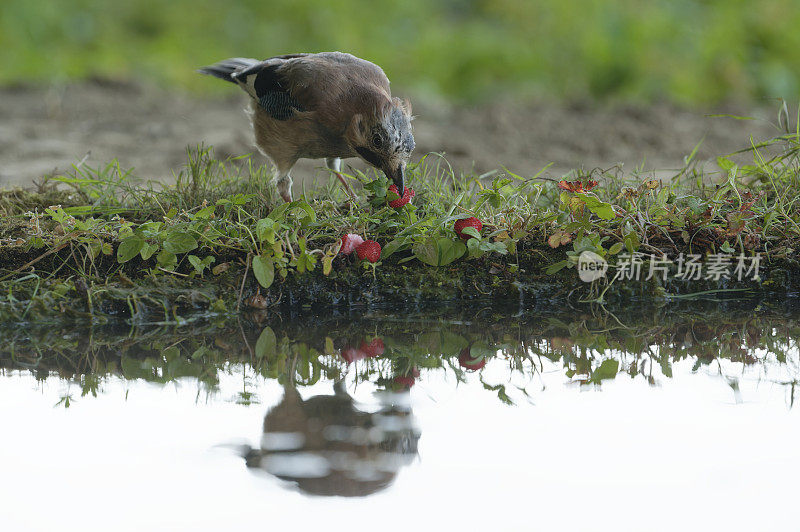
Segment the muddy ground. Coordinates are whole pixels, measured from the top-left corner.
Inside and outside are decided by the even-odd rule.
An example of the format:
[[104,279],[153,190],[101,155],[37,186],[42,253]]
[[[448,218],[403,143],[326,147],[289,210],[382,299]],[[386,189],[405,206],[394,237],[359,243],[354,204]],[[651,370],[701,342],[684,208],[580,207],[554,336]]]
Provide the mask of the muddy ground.
[[[705,139],[699,154],[702,159],[746,147],[750,134],[757,140],[775,136],[776,106],[753,107],[730,105],[725,108],[686,110],[664,104],[651,106],[623,105],[610,106],[568,105],[542,102],[523,105],[496,103],[479,107],[451,105],[444,101],[413,97],[417,159],[428,152],[443,152],[456,169],[484,172],[503,166],[522,175],[531,175],[550,162],[554,163],[548,174],[555,177],[572,168],[608,167],[621,162],[630,170],[644,163],[644,168],[662,170],[680,167],[684,158],[701,139]],[[27,86],[0,89],[0,187],[29,183],[42,175],[63,171],[89,154],[87,161],[92,167],[118,158],[123,167],[134,167],[136,177],[151,179],[166,179],[185,162],[185,147],[202,143],[215,146],[218,155],[225,156],[254,152],[251,129],[243,111],[247,97],[232,87],[229,98],[205,98],[134,85],[96,81],[46,89]],[[294,172],[296,185],[319,170],[321,160],[298,165]],[[705,116],[721,112],[758,117],[754,122]]]

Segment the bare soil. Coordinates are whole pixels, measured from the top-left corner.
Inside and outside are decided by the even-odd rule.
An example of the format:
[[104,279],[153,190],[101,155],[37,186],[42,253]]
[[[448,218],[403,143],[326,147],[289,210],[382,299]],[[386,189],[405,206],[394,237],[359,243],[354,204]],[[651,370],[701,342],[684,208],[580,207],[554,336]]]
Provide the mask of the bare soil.
[[[532,175],[552,161],[548,174],[555,177],[572,168],[606,168],[622,162],[626,169],[666,170],[679,167],[698,142],[704,140],[698,156],[703,159],[747,147],[751,134],[756,141],[776,136],[774,109],[737,106],[711,110],[686,110],[663,104],[650,106],[630,105],[596,106],[585,104],[569,105],[545,102],[527,104],[497,103],[476,107],[452,105],[445,101],[412,97],[415,116],[416,158],[428,152],[443,152],[455,169],[482,173],[503,166],[521,175]],[[123,167],[135,167],[133,174],[142,179],[167,179],[186,161],[186,148],[201,143],[214,146],[219,157],[255,152],[251,130],[244,112],[246,96],[233,88],[227,98],[205,98],[134,85],[96,81],[60,87],[42,88],[23,86],[0,89],[0,187],[28,183],[41,176],[68,169],[88,154],[87,163],[94,167],[117,158]],[[306,161],[293,171],[297,187],[309,176],[319,172],[322,161]],[[720,112],[757,117],[752,122],[706,116]]]

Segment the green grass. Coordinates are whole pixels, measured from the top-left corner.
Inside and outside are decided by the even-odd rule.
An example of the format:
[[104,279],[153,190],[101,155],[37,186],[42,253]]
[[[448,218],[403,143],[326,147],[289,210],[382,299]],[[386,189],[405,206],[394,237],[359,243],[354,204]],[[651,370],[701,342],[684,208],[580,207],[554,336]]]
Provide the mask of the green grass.
[[135,0],[116,4],[100,0],[6,0],[0,13],[0,82],[31,82],[58,83],[93,76],[151,81],[201,92],[222,91],[221,84],[196,76],[194,68],[231,56],[263,57],[297,51],[345,50],[381,64],[397,86],[467,99],[497,101],[513,95],[521,97],[663,99],[695,104],[746,98],[795,98],[800,88],[800,4],[794,0],[764,0],[757,3],[740,0],[609,1],[531,2],[520,0],[478,2],[470,0],[424,1],[295,0],[218,2],[209,0]]
[[[488,176],[455,175],[444,158],[432,153],[410,167],[408,183],[418,193],[411,203],[395,210],[386,203],[397,196],[388,191],[386,178],[371,172],[347,176],[359,190],[359,200],[351,204],[333,177],[288,205],[277,199],[269,171],[246,158],[219,161],[207,147],[189,151],[188,163],[173,185],[137,183],[114,162],[103,168],[75,167],[69,174],[47,178],[36,191],[13,190],[0,193],[0,288],[6,296],[0,307],[11,308],[16,319],[25,319],[34,300],[53,310],[65,294],[83,293],[90,315],[101,299],[121,292],[133,316],[139,303],[158,299],[162,293],[179,290],[178,299],[206,298],[207,308],[232,308],[208,287],[225,286],[229,297],[237,294],[235,307],[275,304],[284,288],[330,277],[327,291],[336,291],[337,282],[357,286],[381,273],[410,283],[411,271],[420,276],[420,286],[454,286],[461,282],[493,290],[502,278],[510,291],[515,279],[535,279],[575,268],[581,253],[592,250],[613,264],[622,253],[668,254],[672,259],[680,253],[763,254],[765,264],[793,263],[800,245],[800,131],[788,131],[773,140],[750,148],[753,164],[739,166],[724,155],[716,160],[722,172],[704,172],[691,155],[672,179],[656,181],[614,168],[585,175],[573,171],[561,181],[540,174],[524,178],[504,170]],[[381,260],[375,264],[339,254],[343,234],[353,232],[382,244]],[[454,232],[456,220],[476,216],[484,226],[464,241]],[[602,299],[608,287],[599,282],[591,284],[589,298]],[[257,281],[267,297],[243,288]],[[569,191],[565,181],[582,184],[587,190]],[[119,288],[132,285],[139,288],[132,296]],[[697,285],[695,292],[716,289]],[[318,294],[313,301],[331,301]]]

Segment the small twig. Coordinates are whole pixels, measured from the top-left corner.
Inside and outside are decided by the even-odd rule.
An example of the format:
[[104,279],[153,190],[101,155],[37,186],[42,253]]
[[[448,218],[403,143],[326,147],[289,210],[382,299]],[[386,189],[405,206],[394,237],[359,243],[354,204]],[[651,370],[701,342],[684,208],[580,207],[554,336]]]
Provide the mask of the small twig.
[[189,275],[187,274],[180,273],[173,270],[169,270],[162,267],[158,267],[158,269],[166,273],[179,276],[182,277],[189,277]]
[[249,272],[250,265],[252,253],[248,253],[246,261],[246,269],[241,283],[240,290],[238,295],[237,304],[237,308],[236,306],[237,313],[239,312],[241,303],[246,279]]
[[477,285],[477,281],[473,281],[473,285],[478,292],[484,295],[491,295],[491,291],[487,292],[482,291]]
[[255,355],[248,341],[242,326],[241,321],[238,315],[237,316],[237,322],[243,340],[247,348],[250,355],[251,359],[253,359]]

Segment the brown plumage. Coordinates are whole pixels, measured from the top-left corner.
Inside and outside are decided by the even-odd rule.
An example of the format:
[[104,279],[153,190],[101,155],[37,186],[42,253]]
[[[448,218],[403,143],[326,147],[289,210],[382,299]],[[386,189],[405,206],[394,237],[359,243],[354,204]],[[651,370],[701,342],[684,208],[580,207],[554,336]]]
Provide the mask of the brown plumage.
[[369,412],[359,409],[341,381],[334,384],[334,395],[317,395],[304,400],[293,384],[285,384],[283,400],[268,411],[264,420],[261,447],[256,449],[243,448],[248,467],[261,469],[284,480],[296,482],[297,487],[304,493],[326,496],[362,497],[386,489],[395,479],[401,467],[409,464],[417,455],[420,432],[416,427],[413,416],[403,392],[397,394],[383,393],[379,395],[381,403],[377,411]]
[[258,148],[271,159],[277,169],[276,183],[280,194],[285,201],[291,201],[291,170],[297,160],[303,158],[316,159],[325,158],[328,168],[334,171],[352,196],[350,189],[339,171],[342,158],[358,157],[384,172],[400,191],[404,190],[405,167],[414,146],[411,124],[411,107],[408,101],[392,97],[388,79],[381,68],[370,62],[345,53],[326,52],[314,54],[296,54],[273,57],[262,61],[241,58],[229,59],[204,68],[199,71],[237,84],[251,96],[250,113]]

